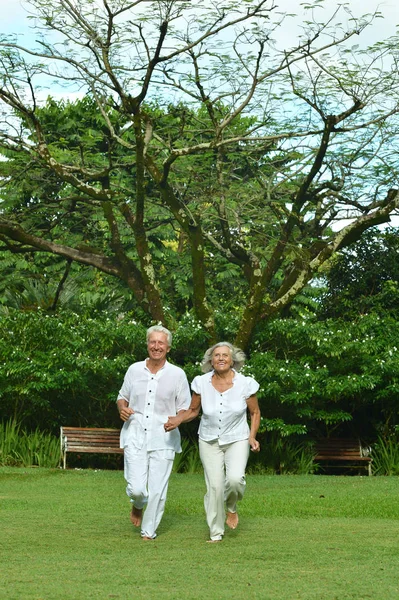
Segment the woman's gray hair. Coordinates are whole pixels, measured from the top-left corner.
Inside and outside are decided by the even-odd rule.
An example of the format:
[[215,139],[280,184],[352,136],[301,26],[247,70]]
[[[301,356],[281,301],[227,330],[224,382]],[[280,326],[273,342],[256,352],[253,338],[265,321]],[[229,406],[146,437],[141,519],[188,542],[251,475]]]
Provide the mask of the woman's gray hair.
[[150,336],[152,332],[159,332],[164,333],[167,337],[167,342],[169,347],[171,347],[172,343],[172,333],[166,328],[161,325],[156,325],[149,327],[147,330],[146,339],[148,343],[149,339]]
[[225,346],[229,348],[231,356],[233,362],[232,366],[237,372],[243,367],[246,358],[245,354],[242,350],[228,342],[223,341],[215,344],[206,351],[203,358],[201,362],[201,369],[203,373],[209,372],[213,369],[212,364],[212,356],[215,349],[222,346]]

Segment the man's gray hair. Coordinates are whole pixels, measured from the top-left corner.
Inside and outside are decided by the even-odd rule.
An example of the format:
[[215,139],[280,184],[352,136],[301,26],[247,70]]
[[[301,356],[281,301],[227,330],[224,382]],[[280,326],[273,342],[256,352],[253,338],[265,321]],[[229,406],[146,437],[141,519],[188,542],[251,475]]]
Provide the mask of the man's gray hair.
[[201,362],[201,369],[203,373],[209,372],[213,369],[212,364],[212,356],[215,349],[222,346],[225,346],[229,348],[231,356],[233,362],[232,367],[238,372],[243,366],[245,362],[246,357],[244,352],[239,348],[232,345],[231,343],[223,341],[215,344],[206,351],[203,358]]
[[148,343],[149,339],[150,336],[152,332],[159,332],[164,333],[167,337],[167,342],[169,347],[171,347],[172,343],[172,334],[168,329],[161,325],[156,325],[149,327],[147,330],[146,339]]

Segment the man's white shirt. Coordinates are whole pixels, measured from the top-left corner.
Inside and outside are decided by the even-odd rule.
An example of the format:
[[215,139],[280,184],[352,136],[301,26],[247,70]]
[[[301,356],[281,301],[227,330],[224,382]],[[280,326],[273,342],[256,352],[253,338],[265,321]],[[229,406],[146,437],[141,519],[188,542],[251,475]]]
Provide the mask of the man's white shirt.
[[181,445],[180,434],[177,428],[169,432],[165,432],[164,425],[167,421],[169,416],[174,416],[181,410],[188,409],[191,401],[190,390],[186,375],[182,369],[166,361],[162,368],[155,375],[146,367],[146,360],[132,364],[128,369],[117,399],[125,399],[135,412],[124,424],[121,431],[120,447],[124,447],[131,444],[137,448],[141,448],[146,444],[148,451],[155,450],[169,449],[181,453]]

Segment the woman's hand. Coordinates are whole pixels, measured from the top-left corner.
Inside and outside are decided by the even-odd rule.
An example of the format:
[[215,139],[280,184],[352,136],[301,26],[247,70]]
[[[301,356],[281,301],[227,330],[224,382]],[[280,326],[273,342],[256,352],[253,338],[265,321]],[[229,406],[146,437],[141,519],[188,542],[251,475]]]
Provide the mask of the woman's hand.
[[249,439],[249,443],[250,447],[253,452],[259,452],[260,450],[260,444],[254,437],[250,437]]
[[191,402],[190,407],[186,410],[180,410],[176,416],[169,416],[168,421],[164,424],[164,428],[165,432],[171,431],[179,426],[183,423],[188,422],[192,420],[198,416],[200,410],[201,404],[201,396],[195,393],[193,393]]
[[249,397],[246,402],[249,410],[251,423],[249,439],[249,444],[252,452],[260,452],[260,443],[256,439],[256,435],[259,429],[261,417],[257,396],[254,394]]
[[177,416],[171,417],[173,416],[169,416],[167,421],[164,425],[165,432],[168,432],[173,430],[178,427],[181,423],[181,419]]

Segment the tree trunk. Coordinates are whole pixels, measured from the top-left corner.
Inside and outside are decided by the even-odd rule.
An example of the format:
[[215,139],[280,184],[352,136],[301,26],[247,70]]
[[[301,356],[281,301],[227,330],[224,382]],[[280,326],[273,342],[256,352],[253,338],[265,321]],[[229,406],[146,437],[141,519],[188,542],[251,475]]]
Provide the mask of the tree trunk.
[[215,326],[213,313],[208,304],[206,296],[206,284],[204,260],[204,244],[201,227],[198,225],[189,227],[189,236],[191,247],[192,263],[193,285],[193,303],[195,314],[209,335],[209,342],[213,344],[216,340]]
[[136,138],[136,211],[133,228],[143,281],[151,315],[154,320],[166,325],[165,314],[163,308],[159,289],[157,284],[155,272],[144,226],[145,198],[145,185],[144,142],[140,114],[134,115],[134,126]]

